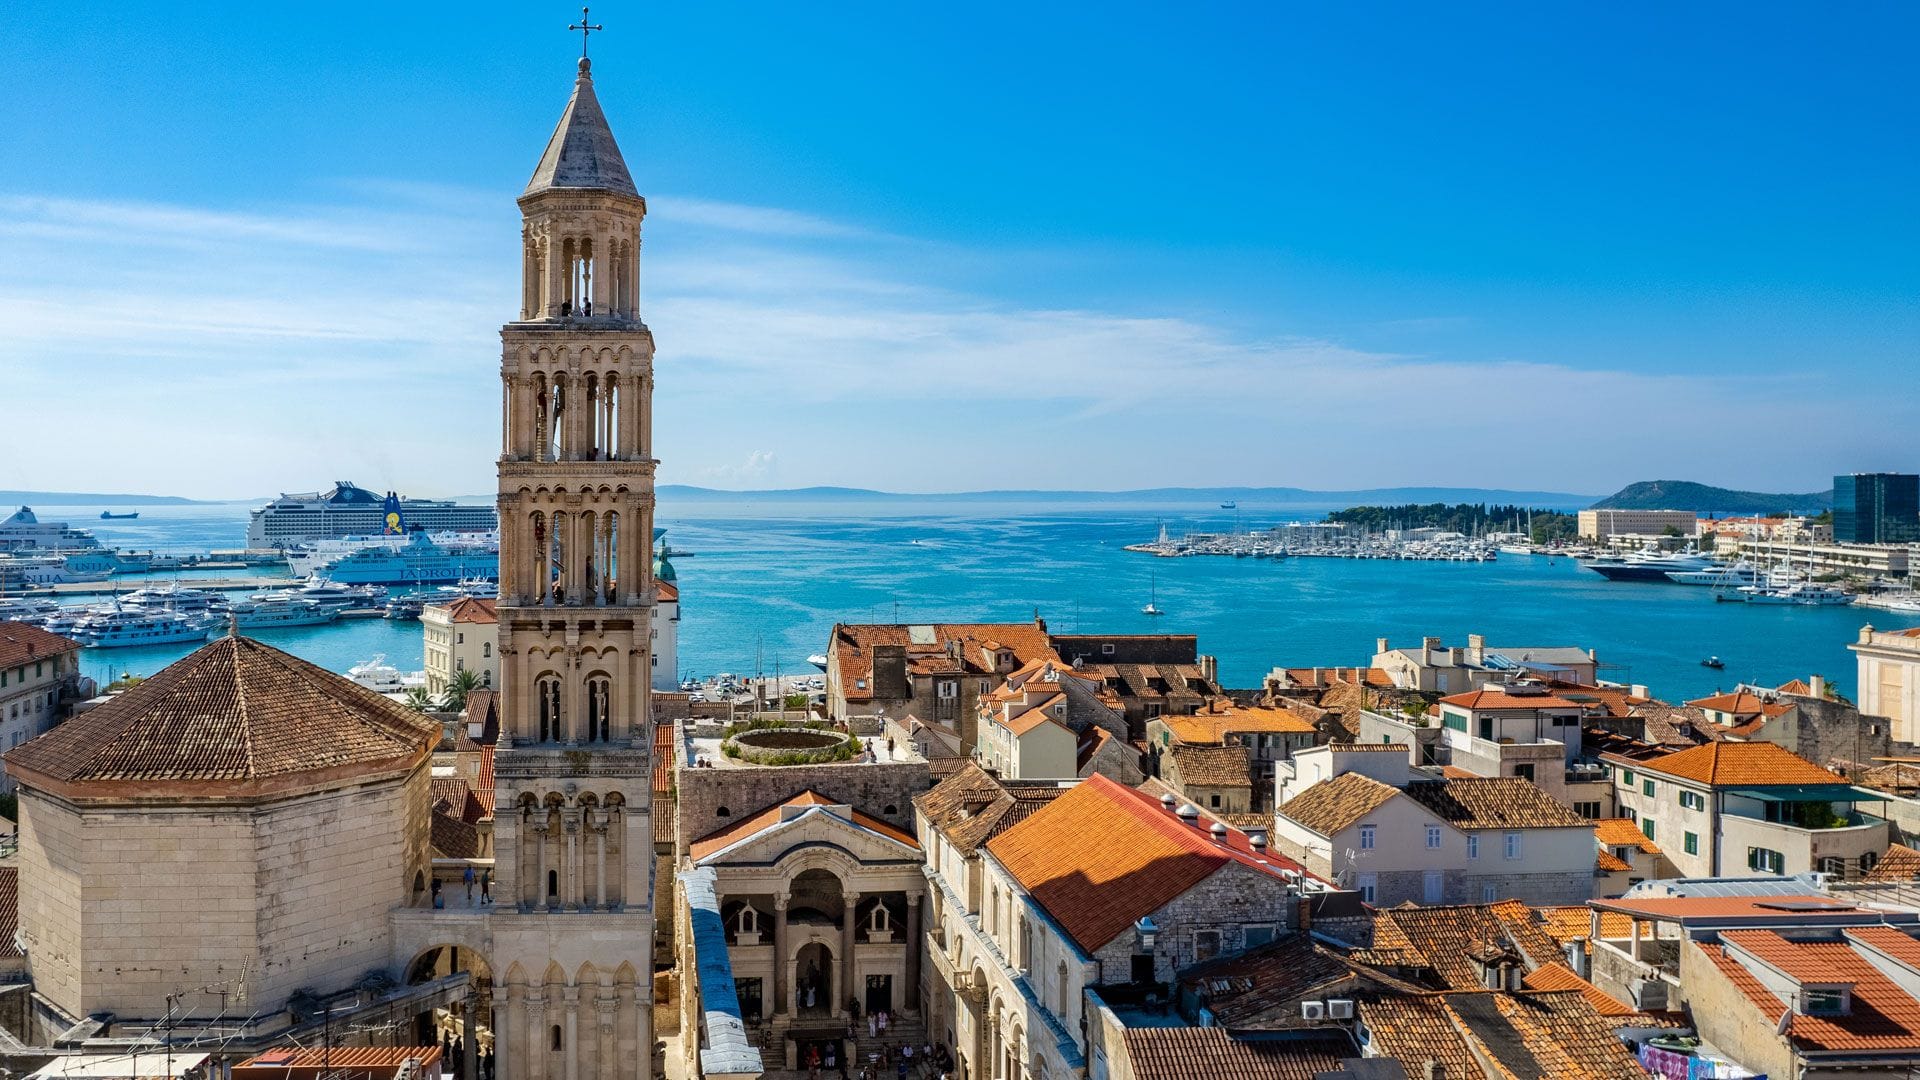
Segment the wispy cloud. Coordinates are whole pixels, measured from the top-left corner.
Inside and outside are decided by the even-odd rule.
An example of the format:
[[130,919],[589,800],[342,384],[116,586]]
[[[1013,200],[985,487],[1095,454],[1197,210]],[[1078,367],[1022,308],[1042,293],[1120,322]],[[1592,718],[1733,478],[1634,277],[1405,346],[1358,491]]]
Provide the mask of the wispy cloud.
[[[1858,400],[1811,381],[1584,369],[1537,358],[1442,362],[1335,336],[1254,337],[1156,308],[1151,294],[1116,296],[1101,309],[958,291],[931,278],[940,247],[808,214],[665,194],[651,201],[643,299],[661,346],[655,434],[664,477],[744,485],[781,480],[919,489],[1227,482],[1345,485],[1430,481],[1595,489],[1681,459],[1710,467],[1763,451],[1730,447],[1724,422],[1796,433],[1776,454],[1817,454],[1843,443]],[[357,465],[363,482],[430,493],[485,490],[497,436],[496,327],[515,313],[517,237],[503,195],[400,182],[342,180],[339,205],[225,208],[0,194],[0,366],[33,402],[0,431],[0,458],[45,464],[48,487],[118,486],[197,494],[269,491],[321,482]],[[1411,330],[1454,329],[1472,316],[1410,316],[1382,326],[1399,346]],[[1891,400],[1875,408],[1887,424],[1911,424],[1920,403]],[[969,261],[1017,255],[971,251]]]

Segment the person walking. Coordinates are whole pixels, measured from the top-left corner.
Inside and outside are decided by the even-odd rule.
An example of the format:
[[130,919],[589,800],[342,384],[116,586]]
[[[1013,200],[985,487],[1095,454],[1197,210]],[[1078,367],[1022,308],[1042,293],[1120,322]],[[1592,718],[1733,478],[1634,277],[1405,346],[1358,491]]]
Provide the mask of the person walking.
[[467,903],[471,905],[474,899],[474,893],[476,882],[476,875],[473,867],[470,863],[463,869],[463,882],[465,886]]
[[492,876],[491,868],[483,870],[480,878],[481,898],[483,904],[492,904],[490,889]]

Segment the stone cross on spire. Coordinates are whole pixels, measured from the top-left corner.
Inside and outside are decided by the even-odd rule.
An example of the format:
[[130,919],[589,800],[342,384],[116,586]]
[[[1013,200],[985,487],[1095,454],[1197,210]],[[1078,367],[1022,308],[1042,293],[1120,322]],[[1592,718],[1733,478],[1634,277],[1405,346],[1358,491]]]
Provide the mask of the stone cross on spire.
[[604,25],[592,24],[588,22],[589,7],[583,6],[581,22],[569,25],[568,30],[581,32],[583,36],[583,43],[582,60],[586,59],[588,42],[591,32],[604,31]]

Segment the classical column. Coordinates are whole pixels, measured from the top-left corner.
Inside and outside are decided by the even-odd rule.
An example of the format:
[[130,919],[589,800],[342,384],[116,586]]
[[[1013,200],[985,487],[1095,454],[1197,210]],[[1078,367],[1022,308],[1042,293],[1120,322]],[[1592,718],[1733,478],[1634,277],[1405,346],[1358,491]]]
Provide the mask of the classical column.
[[526,1055],[528,1080],[545,1080],[551,1052],[546,1020],[547,1001],[543,986],[540,994],[529,993],[526,1004],[527,1022]]
[[565,288],[566,263],[564,241],[558,235],[558,230],[551,230],[546,238],[545,287],[545,318],[558,318]]
[[834,1015],[841,1015],[845,1010],[847,1001],[856,994],[856,973],[855,954],[857,923],[857,908],[862,895],[856,891],[844,892],[841,961],[840,966],[842,973],[833,1007]]
[[526,1024],[523,988],[516,984],[508,984],[506,988],[506,1020],[504,1024],[496,1024],[493,1029],[496,1073],[501,1077],[525,1077],[529,1075],[526,1065],[516,1056],[522,1053],[522,1045],[527,1043],[525,1036]]
[[647,981],[637,984],[627,992],[632,996],[637,1052],[631,1074],[632,1080],[656,1080],[651,1071],[654,1042],[651,1025],[653,1001],[652,983],[649,977],[642,975]]
[[595,830],[596,852],[596,910],[607,910],[606,856],[606,846],[607,830],[611,823],[603,810],[600,822]]
[[599,1080],[617,1080],[618,1075],[614,1037],[618,997],[608,996],[594,998],[597,1017],[597,1064],[596,1074]]
[[472,991],[470,983],[469,993],[463,1005],[462,1044],[462,1058],[463,1080],[479,1080],[478,1065],[478,1030],[479,1000],[477,995]]
[[551,905],[548,889],[548,882],[551,869],[548,848],[549,835],[552,825],[552,808],[540,807],[540,811],[542,824],[538,834],[539,871],[536,886],[536,906],[544,908]]
[[603,232],[593,237],[592,275],[591,279],[592,311],[596,317],[611,314],[611,286],[614,247],[610,232]]
[[923,898],[921,894],[909,892],[907,896],[907,921],[905,937],[905,983],[903,1001],[908,1009],[918,1009],[920,994],[920,955],[925,944],[921,939],[921,906]]
[[566,986],[563,992],[565,1007],[565,1029],[564,1046],[565,1080],[579,1080],[579,1047],[578,1040],[579,986]]
[[580,879],[581,862],[579,846],[579,835],[580,821],[577,813],[569,813],[563,820],[563,829],[566,839],[565,859],[563,872],[564,906],[566,910],[575,911],[579,909],[581,896]]
[[784,1016],[788,1014],[787,971],[787,923],[788,896],[783,893],[776,893],[773,898],[775,913],[773,939],[774,969],[773,978],[774,1012],[775,1016]]

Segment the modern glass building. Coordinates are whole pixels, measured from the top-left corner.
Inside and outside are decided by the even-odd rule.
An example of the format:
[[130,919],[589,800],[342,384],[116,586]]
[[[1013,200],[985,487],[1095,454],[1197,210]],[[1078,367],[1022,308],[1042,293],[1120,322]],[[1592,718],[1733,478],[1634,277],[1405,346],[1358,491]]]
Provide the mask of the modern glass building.
[[1920,474],[1869,473],[1836,476],[1834,486],[1833,526],[1835,540],[1843,543],[1888,544],[1920,541]]

